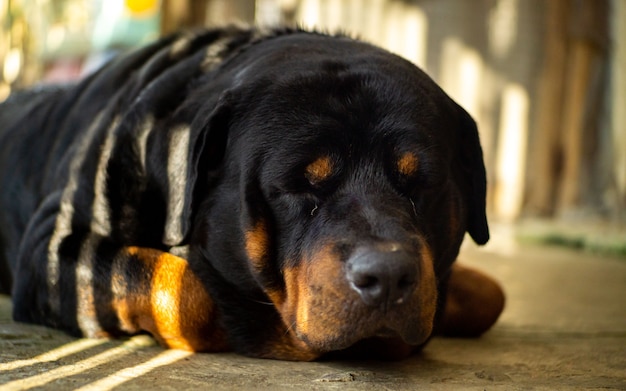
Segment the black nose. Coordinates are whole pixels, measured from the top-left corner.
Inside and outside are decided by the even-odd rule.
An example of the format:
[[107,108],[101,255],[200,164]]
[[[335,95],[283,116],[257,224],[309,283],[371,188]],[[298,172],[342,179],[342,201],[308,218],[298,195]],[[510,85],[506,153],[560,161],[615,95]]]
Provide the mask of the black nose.
[[358,249],[352,257],[346,262],[346,276],[351,285],[359,294],[365,304],[382,308],[386,310],[392,306],[401,304],[408,299],[417,282],[418,268],[418,263],[415,255],[401,249],[396,245],[392,245],[385,248],[366,248]]

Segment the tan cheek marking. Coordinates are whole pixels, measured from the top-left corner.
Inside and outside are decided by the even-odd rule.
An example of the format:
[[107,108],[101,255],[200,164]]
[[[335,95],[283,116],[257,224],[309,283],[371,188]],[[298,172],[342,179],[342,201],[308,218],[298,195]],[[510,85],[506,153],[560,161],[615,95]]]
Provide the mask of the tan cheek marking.
[[283,325],[278,327],[276,331],[276,338],[268,340],[264,356],[276,359],[298,360],[305,361],[313,360],[319,356],[319,353],[313,351],[301,340],[294,333],[296,326],[298,331],[306,333],[306,319],[304,322],[304,328],[300,327],[307,315],[307,302],[306,298],[310,295],[308,287],[304,278],[304,270],[300,267],[292,267],[284,270],[284,279],[286,287],[286,293],[272,292],[267,292],[271,299],[275,304],[283,319]]
[[299,320],[298,312],[300,309],[300,298],[307,295],[307,288],[302,276],[301,268],[297,267],[292,267],[284,269],[283,276],[285,284],[285,300],[279,310],[286,324],[291,324]]
[[430,334],[434,325],[434,321],[437,305],[437,287],[436,278],[434,270],[434,260],[429,246],[422,240],[421,262],[419,288],[417,293],[420,301],[421,319],[425,322],[421,325],[425,327],[425,333]]
[[[245,245],[246,253],[250,261],[252,266],[257,272],[261,272],[267,265],[268,260],[269,236],[265,223],[261,220],[250,230],[245,233]],[[285,296],[285,292],[279,289],[270,289],[266,289],[266,293],[275,306],[280,307],[284,304]]]
[[276,289],[270,288],[265,290],[265,292],[271,301],[277,308],[281,308],[283,305],[285,301],[285,292],[280,289]]
[[[317,302],[327,296],[316,290],[323,286],[328,289],[329,281],[336,279],[341,272],[340,264],[329,246],[314,254],[313,259],[303,260],[296,266],[287,268],[282,272],[285,284],[285,293],[280,295],[280,303],[276,305],[284,322],[277,331],[276,338],[268,340],[264,354],[267,357],[292,360],[311,360],[319,357],[321,353],[314,350],[296,335],[305,336],[310,341],[322,342],[328,339],[332,339],[340,330],[335,318],[326,316],[326,309],[333,313],[338,313],[337,302]],[[342,297],[335,293],[332,297]]]
[[[337,302],[320,303],[320,300],[330,297],[344,298],[345,292],[341,291],[333,291],[334,286],[331,282],[341,279],[342,270],[341,264],[333,254],[330,245],[315,253],[312,260],[305,260],[303,265],[285,270],[286,300],[281,312],[286,320],[294,322],[299,332],[306,335],[309,339],[322,340],[334,336],[340,329],[337,320],[331,316],[324,316],[324,319],[320,319],[319,314],[312,314],[312,312],[317,311],[322,307],[331,312],[336,309]],[[324,287],[325,293],[312,290],[312,287]]]
[[419,163],[416,155],[410,152],[406,152],[399,158],[397,162],[397,166],[398,172],[405,176],[410,176],[414,175],[417,171]]
[[321,182],[328,178],[332,174],[333,168],[333,164],[331,158],[328,156],[322,156],[308,165],[305,170],[305,176],[312,184],[316,184]]
[[253,228],[245,233],[245,246],[246,252],[254,268],[260,271],[265,267],[267,261],[269,242],[269,237],[266,225],[264,221],[259,221]]

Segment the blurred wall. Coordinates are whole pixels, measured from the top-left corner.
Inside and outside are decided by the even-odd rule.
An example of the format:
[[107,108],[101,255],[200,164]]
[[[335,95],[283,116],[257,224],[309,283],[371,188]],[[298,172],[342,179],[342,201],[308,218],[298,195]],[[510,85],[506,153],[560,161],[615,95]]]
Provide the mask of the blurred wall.
[[[160,18],[160,24],[146,25],[163,34],[185,27],[199,25],[220,25],[237,22],[271,25],[282,23],[297,24],[331,31],[342,30],[394,51],[424,68],[447,92],[473,115],[479,125],[489,179],[489,211],[492,218],[513,221],[527,216],[555,218],[567,221],[610,221],[626,227],[626,0],[233,0],[0,0],[0,64],[4,64],[0,84],[0,101],[12,87],[31,84],[46,75],[41,55],[54,56],[41,44],[51,42],[50,25],[78,40],[65,42],[61,65],[73,51],[81,52],[80,62],[90,56],[95,43],[79,39],[89,35],[80,31],[98,31],[97,25],[109,26],[113,16],[101,16],[116,3],[132,23],[145,23],[146,17]],[[127,38],[125,45],[139,44],[151,31],[135,37],[138,27],[132,25],[120,35]],[[34,6],[44,13],[33,13]]]

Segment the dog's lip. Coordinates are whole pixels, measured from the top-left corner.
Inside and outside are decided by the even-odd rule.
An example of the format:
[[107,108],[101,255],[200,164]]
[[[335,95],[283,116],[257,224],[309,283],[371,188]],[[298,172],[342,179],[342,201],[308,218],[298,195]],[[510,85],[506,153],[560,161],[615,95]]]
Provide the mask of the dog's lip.
[[374,334],[375,337],[388,338],[402,338],[400,334],[396,331],[388,327],[381,327],[381,328],[377,330]]
[[394,328],[386,327],[381,327],[371,336],[375,337],[384,338],[400,339],[404,341],[409,344],[415,345],[419,344],[423,342],[424,334],[418,331],[419,327],[414,327],[415,330],[398,330]]
[[386,322],[381,322],[377,326],[371,327],[354,327],[349,331],[344,329],[343,332],[328,339],[323,338],[321,339],[315,338],[311,339],[312,335],[297,333],[298,338],[313,348],[323,351],[329,351],[345,349],[360,341],[366,340],[372,338],[378,338],[386,340],[400,340],[410,345],[416,346],[422,344],[426,339],[429,334],[413,324],[398,324]]

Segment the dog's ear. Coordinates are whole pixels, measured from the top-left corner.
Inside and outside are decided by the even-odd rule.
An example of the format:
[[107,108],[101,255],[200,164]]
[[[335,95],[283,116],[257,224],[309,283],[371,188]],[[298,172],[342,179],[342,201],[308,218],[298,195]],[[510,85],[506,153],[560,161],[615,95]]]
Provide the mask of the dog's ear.
[[200,110],[190,125],[171,130],[170,135],[167,168],[168,176],[166,210],[166,218],[163,236],[163,243],[170,246],[176,246],[182,244],[189,233],[193,217],[193,212],[203,192],[208,191],[211,184],[211,179],[217,177],[216,173],[220,167],[225,154],[228,135],[228,124],[230,116],[230,107],[226,93],[208,115]]
[[459,107],[460,149],[459,157],[460,171],[463,178],[459,179],[466,184],[465,194],[468,226],[467,224],[467,231],[475,242],[481,245],[486,243],[489,239],[489,230],[486,215],[486,190],[487,186],[485,166],[476,123],[466,111]]

